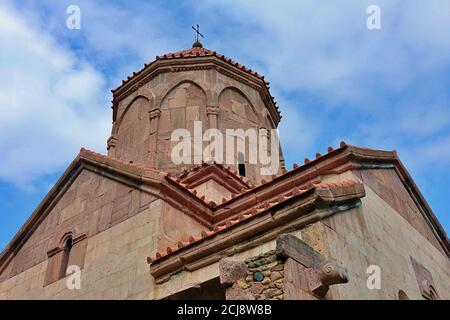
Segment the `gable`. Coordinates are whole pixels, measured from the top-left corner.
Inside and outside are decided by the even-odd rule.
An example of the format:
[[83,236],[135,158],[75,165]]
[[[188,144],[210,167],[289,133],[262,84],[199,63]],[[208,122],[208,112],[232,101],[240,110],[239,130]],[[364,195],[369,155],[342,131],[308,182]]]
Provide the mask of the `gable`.
[[425,238],[437,248],[442,254],[446,255],[441,244],[432,227],[430,222],[412,191],[409,191],[394,168],[380,169],[365,169],[356,171],[361,180],[368,186],[412,226]]
[[61,246],[61,241],[66,234],[71,234],[74,239],[81,239],[92,236],[113,226],[125,220],[143,210],[156,198],[146,193],[98,174],[86,169],[81,169],[71,181],[60,186],[61,190],[54,200],[50,201],[35,223],[25,225],[18,233],[23,233],[19,239],[13,240],[12,253],[9,259],[2,263],[0,271],[0,281],[16,275],[44,261],[51,255],[51,251]]
[[211,181],[213,181],[228,191],[225,193],[236,194],[241,193],[245,189],[249,189],[252,187],[249,183],[248,179],[242,176],[238,176],[236,172],[225,166],[214,162],[209,164],[205,163],[193,166],[190,170],[185,170],[179,174],[173,176],[176,180],[176,181],[190,189],[195,189],[199,186]]
[[227,200],[232,198],[232,192],[221,184],[220,184],[215,180],[211,179],[211,180],[206,181],[193,188],[197,193],[197,195],[206,199],[214,201],[217,204],[221,203],[225,199]]

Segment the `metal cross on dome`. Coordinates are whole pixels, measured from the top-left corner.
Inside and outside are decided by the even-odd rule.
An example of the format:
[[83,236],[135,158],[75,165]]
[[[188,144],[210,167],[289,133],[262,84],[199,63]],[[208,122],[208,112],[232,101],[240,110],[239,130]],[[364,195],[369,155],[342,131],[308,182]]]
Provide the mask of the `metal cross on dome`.
[[200,35],[203,39],[205,37],[200,33],[199,29],[199,25],[197,23],[196,28],[193,26],[192,25],[192,29],[196,32],[196,42],[199,42],[199,37]]

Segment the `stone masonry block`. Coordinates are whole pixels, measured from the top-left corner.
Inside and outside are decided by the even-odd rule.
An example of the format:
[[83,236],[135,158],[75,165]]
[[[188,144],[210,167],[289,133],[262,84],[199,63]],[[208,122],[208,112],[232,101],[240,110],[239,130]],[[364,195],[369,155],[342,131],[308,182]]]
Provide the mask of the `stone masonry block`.
[[246,277],[248,269],[247,264],[243,262],[237,261],[233,261],[225,259],[221,259],[219,263],[220,280],[221,284],[230,286],[234,284],[238,280]]

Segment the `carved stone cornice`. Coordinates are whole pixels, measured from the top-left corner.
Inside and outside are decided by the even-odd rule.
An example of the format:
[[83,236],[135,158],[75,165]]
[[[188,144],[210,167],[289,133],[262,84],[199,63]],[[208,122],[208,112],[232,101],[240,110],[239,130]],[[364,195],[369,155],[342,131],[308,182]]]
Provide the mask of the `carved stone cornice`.
[[324,297],[328,291],[330,286],[337,284],[347,283],[349,279],[348,277],[347,270],[339,265],[332,261],[324,261],[321,265],[313,267],[308,269],[307,272],[308,285],[312,293],[320,297]]
[[[70,235],[71,238],[72,236],[72,245],[74,245],[77,243],[82,241],[83,240],[87,239],[87,235],[84,233],[78,234],[74,236],[73,233],[74,232],[67,232],[63,237],[63,239],[70,238],[66,235]],[[52,249],[48,250],[47,255],[49,258],[60,252],[64,250],[65,240],[64,241],[60,241],[60,244],[56,246],[55,245]]]

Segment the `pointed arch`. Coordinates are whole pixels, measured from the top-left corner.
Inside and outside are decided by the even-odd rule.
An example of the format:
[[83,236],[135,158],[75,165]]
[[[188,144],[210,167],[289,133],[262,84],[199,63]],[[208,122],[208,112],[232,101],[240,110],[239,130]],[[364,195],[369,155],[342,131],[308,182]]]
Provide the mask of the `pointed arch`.
[[128,112],[135,103],[137,101],[140,99],[143,99],[149,103],[149,110],[146,111],[150,111],[151,107],[150,104],[153,99],[152,97],[151,99],[144,95],[138,95],[135,97],[129,102],[120,116],[116,121],[116,122],[113,128],[113,134],[115,134],[119,132],[119,129],[122,122],[124,118]]
[[140,95],[134,98],[127,106],[117,123],[115,125],[115,129],[113,134],[117,140],[114,151],[114,155],[115,157],[136,163],[142,164],[146,162],[147,156],[145,151],[148,147],[150,132],[150,123],[149,114],[151,106],[150,101],[147,97]]
[[[243,111],[248,119],[256,124],[262,122],[261,116],[258,112],[254,105],[248,97],[243,91],[238,88],[234,86],[227,86],[222,89],[218,97],[219,106],[226,108],[231,106],[227,106],[227,99],[238,99],[240,98],[244,100],[250,108],[250,110],[244,108]],[[235,113],[242,115],[240,111],[237,109]],[[230,97],[226,97],[227,94],[230,94]],[[232,111],[231,109],[228,111]]]
[[155,107],[158,108],[162,108],[162,104],[171,93],[177,88],[181,85],[185,83],[190,83],[197,87],[202,91],[205,96],[206,100],[206,104],[209,101],[207,92],[203,87],[201,84],[196,81],[191,80],[192,76],[184,75],[186,76],[180,77],[179,77],[171,81],[161,92],[155,100]]

